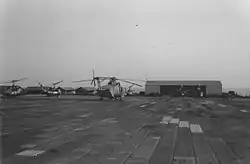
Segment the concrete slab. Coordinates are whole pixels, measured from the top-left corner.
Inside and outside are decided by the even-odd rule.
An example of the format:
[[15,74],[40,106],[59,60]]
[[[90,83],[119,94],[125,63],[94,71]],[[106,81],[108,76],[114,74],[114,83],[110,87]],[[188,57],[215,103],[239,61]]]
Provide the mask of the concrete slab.
[[195,158],[193,157],[175,157],[173,163],[174,164],[195,164]]
[[132,157],[133,158],[142,158],[147,160],[148,162],[153,152],[155,147],[153,146],[149,146],[141,145],[143,146],[139,146],[136,150],[134,150]]
[[133,158],[131,159],[127,159],[129,160],[124,163],[126,164],[149,164],[149,161],[147,159],[141,158]]
[[28,149],[33,148],[37,145],[33,144],[23,144],[25,145],[21,145],[22,150],[23,149]]
[[145,139],[142,133],[135,130],[128,135],[131,137],[123,136],[118,137],[124,141],[123,144],[118,144],[116,147],[116,151],[115,151],[107,157],[102,158],[101,161],[102,164],[113,164],[126,163],[128,160],[130,156],[131,158],[134,151],[144,140]]
[[163,135],[156,147],[149,161],[150,164],[172,164],[172,162],[174,150],[175,139],[177,131],[177,126],[174,124],[169,124],[167,125],[162,125]]
[[207,142],[205,138],[204,132],[203,134],[197,134],[197,133],[192,135],[194,147],[197,160],[197,164],[219,164],[215,156],[215,155]]
[[234,153],[228,148],[225,142],[224,142],[222,138],[208,138],[209,141],[216,156],[216,157],[218,160],[220,164],[229,164],[233,163],[238,160],[238,159]]
[[175,153],[174,156],[177,157],[194,157],[193,143],[191,135],[189,128],[178,128],[178,133],[176,143],[175,149]]

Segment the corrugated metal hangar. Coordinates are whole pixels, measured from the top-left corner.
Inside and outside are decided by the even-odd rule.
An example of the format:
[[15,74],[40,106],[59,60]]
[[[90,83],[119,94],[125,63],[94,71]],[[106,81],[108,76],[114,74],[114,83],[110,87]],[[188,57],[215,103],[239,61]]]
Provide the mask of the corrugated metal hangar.
[[178,92],[180,89],[181,87],[186,93],[190,93],[187,95],[194,96],[197,92],[197,87],[199,86],[203,96],[218,96],[222,95],[222,83],[219,81],[147,81],[146,83],[145,90],[145,94],[147,95],[156,93],[160,93],[162,95],[168,95],[175,96],[179,94]]

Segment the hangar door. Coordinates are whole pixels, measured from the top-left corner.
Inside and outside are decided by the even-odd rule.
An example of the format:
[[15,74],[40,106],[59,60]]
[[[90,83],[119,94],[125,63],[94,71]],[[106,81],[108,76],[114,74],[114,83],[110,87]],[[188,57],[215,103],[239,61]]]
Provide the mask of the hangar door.
[[160,86],[160,92],[163,96],[164,95],[179,96],[179,92],[178,91],[180,87],[180,85],[163,85],[165,86]]
[[[160,86],[160,93],[163,95],[177,96],[181,96],[181,92],[180,91],[181,85],[163,85],[165,86]],[[199,93],[200,94],[198,90],[197,89],[197,85],[184,85],[182,89],[183,93],[184,91],[185,96],[194,97],[199,97]],[[201,92],[203,92],[203,96],[206,96],[206,86],[201,86]]]
[[[190,85],[186,86],[188,85],[185,86],[184,84],[183,89],[183,90],[185,94],[185,96],[194,97],[199,97],[200,95],[200,93],[198,89],[197,90],[197,85]],[[200,91],[203,92],[203,96],[206,96],[206,86],[200,86]]]

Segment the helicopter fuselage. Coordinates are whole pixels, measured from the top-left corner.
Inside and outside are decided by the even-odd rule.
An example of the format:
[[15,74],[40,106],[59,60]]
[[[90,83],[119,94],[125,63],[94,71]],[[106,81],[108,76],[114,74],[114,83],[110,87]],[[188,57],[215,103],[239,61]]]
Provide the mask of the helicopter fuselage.
[[46,94],[48,96],[60,96],[61,94],[62,93],[58,90],[43,90],[43,94]]
[[5,92],[4,90],[3,97],[13,97],[21,95],[23,91],[24,90],[20,88],[22,87],[13,86],[15,87],[12,87],[8,88]]
[[98,89],[96,93],[96,95],[100,97],[102,99],[103,97],[107,97],[111,99],[122,99],[122,96],[123,98],[125,94],[124,89],[124,88],[119,85],[113,84],[109,84],[109,85],[104,88],[106,89]]

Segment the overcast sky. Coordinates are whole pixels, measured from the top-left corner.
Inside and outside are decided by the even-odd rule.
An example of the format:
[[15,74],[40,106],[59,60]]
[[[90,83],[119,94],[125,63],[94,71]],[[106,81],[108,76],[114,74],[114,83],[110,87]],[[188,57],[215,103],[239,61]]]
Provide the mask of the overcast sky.
[[30,85],[36,85],[36,79],[46,84],[63,79],[68,86],[71,81],[91,78],[92,69],[96,69],[96,75],[105,76],[117,76],[122,78],[180,80],[221,80],[225,87],[250,87],[250,0],[2,0],[0,6],[0,31],[0,81],[26,77],[31,78],[24,83]]

